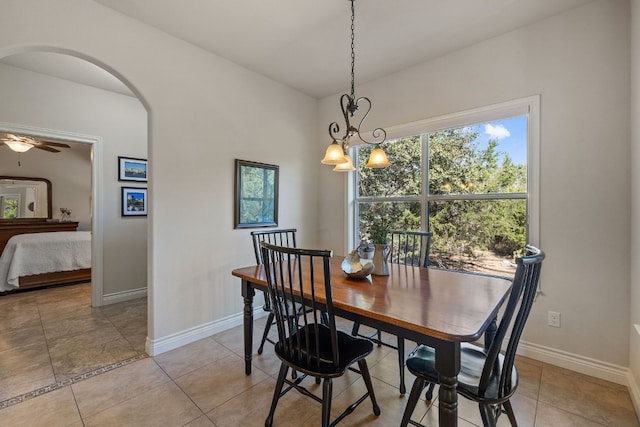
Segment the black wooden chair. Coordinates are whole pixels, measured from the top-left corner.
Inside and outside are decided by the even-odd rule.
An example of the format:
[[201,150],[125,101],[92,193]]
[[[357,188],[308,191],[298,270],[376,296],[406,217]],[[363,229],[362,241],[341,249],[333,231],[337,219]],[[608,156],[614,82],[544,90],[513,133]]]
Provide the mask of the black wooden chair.
[[[256,262],[259,265],[263,264],[261,249],[260,244],[263,241],[274,245],[290,247],[296,247],[296,235],[297,229],[292,228],[290,229],[278,229],[255,231],[251,232]],[[274,315],[271,309],[271,301],[265,291],[263,310],[269,313],[258,351],[257,349],[258,354],[262,354],[265,342],[266,341],[274,343],[268,336],[271,327],[274,321]]]
[[[270,410],[265,423],[266,427],[272,426],[274,415],[279,399],[293,388],[322,404],[322,426],[334,426],[350,413],[368,397],[372,400],[374,415],[380,415],[380,409],[376,400],[368,367],[365,359],[373,350],[373,343],[366,339],[352,336],[345,332],[337,330],[332,299],[330,261],[331,251],[290,248],[273,245],[263,242],[261,246],[269,293],[278,331],[278,341],[275,346],[275,353],[282,360]],[[332,380],[343,375],[356,361],[368,391],[330,423],[332,392]],[[316,382],[323,381],[322,398],[317,397],[300,384],[308,376],[316,377]],[[302,305],[306,309],[299,311],[301,316],[292,316],[290,310],[297,305]],[[287,373],[290,368],[300,373],[295,380],[288,380]],[[326,316],[327,322],[322,321],[322,312]],[[282,390],[286,382],[287,388]]]
[[[429,255],[432,233],[420,231],[406,231],[394,230],[389,232],[390,242],[390,250],[389,261],[393,263],[415,266],[428,267],[429,263]],[[372,340],[379,345],[384,345],[398,350],[398,361],[400,378],[399,389],[401,394],[406,394],[404,365],[405,367],[405,352],[404,339],[398,337],[396,346],[383,342],[380,329],[373,334],[366,337]],[[355,321],[352,330],[352,335],[357,336],[363,336],[359,334],[360,324]],[[431,386],[431,392],[434,386]]]
[[[545,255],[540,249],[527,245],[525,256],[516,260],[517,267],[510,294],[495,336],[487,349],[465,343],[461,344],[460,371],[458,378],[457,392],[465,398],[478,402],[484,426],[495,427],[498,419],[504,409],[512,426],[517,426],[516,418],[509,400],[516,390],[518,383],[518,374],[514,363],[517,347],[536,294],[541,268]],[[405,427],[409,424],[420,425],[410,419],[421,392],[427,383],[438,383],[438,373],[435,367],[435,352],[433,348],[420,344],[409,356],[406,363],[409,371],[416,376],[400,426]],[[501,353],[502,344],[509,330],[511,331],[505,353]]]

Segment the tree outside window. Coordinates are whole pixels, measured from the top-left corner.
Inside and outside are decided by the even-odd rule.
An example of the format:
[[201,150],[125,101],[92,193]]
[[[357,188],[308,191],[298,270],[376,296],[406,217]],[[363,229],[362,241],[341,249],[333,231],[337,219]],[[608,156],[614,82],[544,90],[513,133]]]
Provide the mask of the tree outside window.
[[427,230],[433,233],[430,257],[430,264],[438,267],[501,274],[514,272],[513,259],[527,242],[527,141],[526,137],[527,115],[518,117],[435,131],[396,139],[385,143],[383,147],[392,163],[391,167],[380,169],[366,169],[364,165],[373,146],[356,146],[356,238],[381,241],[385,233],[392,229],[409,230]]

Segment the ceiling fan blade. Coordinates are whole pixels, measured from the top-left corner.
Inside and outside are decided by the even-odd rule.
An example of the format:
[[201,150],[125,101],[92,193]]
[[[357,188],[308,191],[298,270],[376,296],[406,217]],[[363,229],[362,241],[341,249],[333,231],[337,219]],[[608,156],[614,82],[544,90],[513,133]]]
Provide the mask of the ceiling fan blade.
[[34,145],[34,147],[39,149],[55,153],[60,152],[60,150],[44,145]]
[[33,145],[40,146],[44,146],[42,145],[49,146],[67,148],[71,148],[68,144],[50,141],[40,140],[35,140],[35,144]]

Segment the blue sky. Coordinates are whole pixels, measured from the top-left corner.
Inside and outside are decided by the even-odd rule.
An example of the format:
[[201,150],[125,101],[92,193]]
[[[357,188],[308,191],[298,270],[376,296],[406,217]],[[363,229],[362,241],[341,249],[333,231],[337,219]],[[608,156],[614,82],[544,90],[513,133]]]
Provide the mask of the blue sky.
[[520,116],[514,118],[489,122],[477,126],[480,133],[478,140],[480,148],[484,148],[490,139],[497,140],[498,144],[498,151],[508,153],[514,164],[526,164],[527,116]]

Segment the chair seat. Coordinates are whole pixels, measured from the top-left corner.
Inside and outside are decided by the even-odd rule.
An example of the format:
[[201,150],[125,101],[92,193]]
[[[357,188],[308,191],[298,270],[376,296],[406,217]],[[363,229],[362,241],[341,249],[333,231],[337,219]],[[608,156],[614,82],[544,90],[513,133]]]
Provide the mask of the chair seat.
[[[457,391],[464,396],[476,400],[497,402],[507,400],[515,391],[518,381],[518,375],[514,364],[511,375],[511,393],[499,398],[498,393],[498,385],[504,360],[502,354],[498,355],[497,366],[493,370],[487,389],[483,396],[479,396],[479,384],[487,355],[487,351],[480,347],[466,343],[461,343],[461,371],[458,375],[458,382]],[[415,348],[408,357],[406,363],[407,368],[415,375],[425,377],[429,382],[438,383],[438,375],[435,365],[435,349],[424,345]]]
[[[292,355],[288,354],[284,351],[282,343],[278,342],[275,346],[275,352],[282,361],[292,366],[297,370],[309,375],[320,377],[337,377],[342,375],[347,368],[359,360],[363,359],[372,352],[374,347],[372,342],[366,339],[355,337],[342,331],[337,330],[337,347],[339,351],[339,357],[337,366],[332,363],[333,357],[331,353],[331,332],[328,326],[321,324],[317,324],[318,338],[315,332],[316,326],[312,324],[302,327],[286,340],[300,340],[300,348],[305,349],[298,354]],[[321,347],[317,348],[316,343]]]

